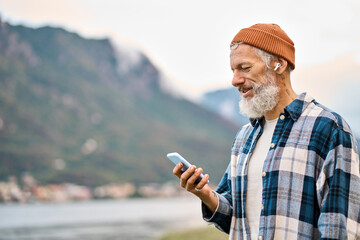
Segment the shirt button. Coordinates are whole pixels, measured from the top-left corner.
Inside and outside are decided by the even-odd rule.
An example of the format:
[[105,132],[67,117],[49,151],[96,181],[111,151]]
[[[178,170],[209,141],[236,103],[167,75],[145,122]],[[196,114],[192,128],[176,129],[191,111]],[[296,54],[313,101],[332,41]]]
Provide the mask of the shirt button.
[[263,238],[264,237],[260,236],[259,235],[258,240],[263,240]]
[[275,143],[271,143],[270,147],[273,148],[275,147]]
[[262,211],[264,209],[264,205],[262,203],[261,207]]
[[266,176],[266,172],[262,172],[262,176],[265,177]]
[[284,120],[285,118],[284,114],[283,116],[282,114],[280,117],[281,120]]

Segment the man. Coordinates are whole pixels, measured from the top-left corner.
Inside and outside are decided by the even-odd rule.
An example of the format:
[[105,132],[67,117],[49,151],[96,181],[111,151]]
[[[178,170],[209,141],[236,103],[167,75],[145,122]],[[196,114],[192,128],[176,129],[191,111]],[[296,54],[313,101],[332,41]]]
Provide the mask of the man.
[[177,165],[172,172],[180,178],[180,185],[201,199],[204,220],[214,223],[219,229],[229,234],[230,239],[360,239],[360,195],[359,156],[355,139],[348,125],[343,118],[315,101],[312,97],[305,93],[297,95],[292,88],[290,80],[290,73],[295,67],[295,52],[294,43],[277,24],[257,24],[247,28],[240,30],[231,43],[230,63],[233,74],[232,84],[239,89],[241,95],[240,110],[249,116],[250,123],[242,127],[238,133],[233,144],[230,163],[217,189],[213,191],[206,183],[209,177],[205,175],[202,181],[195,185],[195,181],[202,172],[201,168],[191,167],[185,172],[181,171],[182,164]]

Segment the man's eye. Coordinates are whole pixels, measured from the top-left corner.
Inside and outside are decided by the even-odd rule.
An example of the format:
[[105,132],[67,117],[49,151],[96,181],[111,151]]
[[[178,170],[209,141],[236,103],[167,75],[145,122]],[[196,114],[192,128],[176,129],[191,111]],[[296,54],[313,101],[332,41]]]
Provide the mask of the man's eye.
[[251,67],[243,67],[242,70],[246,72],[248,72],[249,71]]

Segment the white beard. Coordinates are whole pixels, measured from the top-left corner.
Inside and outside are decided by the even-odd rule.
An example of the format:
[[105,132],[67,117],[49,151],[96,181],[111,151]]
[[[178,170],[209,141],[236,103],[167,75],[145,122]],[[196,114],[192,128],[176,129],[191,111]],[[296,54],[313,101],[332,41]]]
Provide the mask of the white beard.
[[276,84],[274,80],[268,77],[267,78],[268,80],[264,83],[260,83],[254,84],[253,88],[254,96],[250,98],[250,97],[246,98],[242,98],[239,103],[240,111],[242,113],[253,119],[260,118],[264,116],[267,111],[273,110],[278,103],[279,99],[279,88]]

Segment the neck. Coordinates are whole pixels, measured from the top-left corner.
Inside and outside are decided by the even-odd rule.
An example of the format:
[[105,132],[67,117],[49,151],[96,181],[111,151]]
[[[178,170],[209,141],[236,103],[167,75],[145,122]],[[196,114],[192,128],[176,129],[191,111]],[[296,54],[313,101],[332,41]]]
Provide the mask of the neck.
[[278,74],[276,80],[278,84],[279,89],[279,101],[278,103],[273,110],[269,111],[265,113],[265,119],[268,120],[272,120],[279,117],[280,113],[284,112],[284,108],[297,98],[297,95],[292,88],[290,80],[290,73],[284,74],[286,73],[279,75]]

